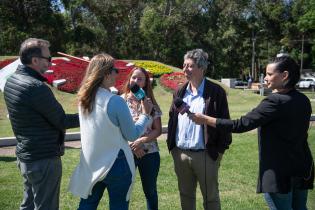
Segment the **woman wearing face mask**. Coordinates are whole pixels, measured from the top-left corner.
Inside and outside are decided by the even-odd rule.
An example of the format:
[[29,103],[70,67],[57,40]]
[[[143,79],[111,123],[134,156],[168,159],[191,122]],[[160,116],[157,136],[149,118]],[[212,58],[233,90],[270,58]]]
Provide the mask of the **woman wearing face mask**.
[[130,146],[133,152],[135,161],[136,167],[138,167],[141,178],[143,190],[147,201],[147,210],[154,210],[158,209],[157,179],[158,174],[160,165],[160,158],[158,145],[157,141],[157,137],[160,136],[162,128],[161,127],[161,117],[162,113],[154,97],[150,80],[148,73],[144,69],[139,67],[134,67],[127,77],[127,82],[124,88],[124,93],[122,96],[125,100],[129,108],[131,114],[134,120],[137,121],[142,111],[141,101],[134,96],[130,89],[130,87],[136,84],[143,89],[147,97],[152,101],[153,105],[153,109],[151,113],[152,120],[146,130],[144,134],[139,138],[133,142],[130,142]]
[[207,124],[227,132],[242,133],[253,129],[258,128],[259,155],[259,175],[257,189],[257,193],[265,193],[265,198],[270,209],[283,210],[293,209],[296,210],[306,210],[307,197],[308,189],[313,189],[314,175],[314,164],[310,149],[307,142],[308,134],[309,122],[312,111],[310,101],[306,96],[295,89],[296,84],[300,78],[300,74],[299,67],[295,61],[287,55],[275,58],[272,62],[267,65],[265,81],[268,87],[272,89],[272,94],[267,97],[253,110],[237,120],[219,119],[203,115],[198,113],[189,115],[191,119],[198,124]]
[[73,173],[70,183],[69,189],[73,194],[81,197],[80,203],[78,209],[96,209],[106,187],[109,194],[109,205],[111,210],[127,210],[128,208],[130,191],[134,178],[135,169],[133,156],[128,141],[133,141],[143,134],[147,126],[151,120],[150,114],[152,109],[152,105],[147,99],[141,100],[141,105],[142,111],[139,116],[138,120],[134,123],[127,106],[124,100],[120,97],[111,93],[109,88],[115,85],[116,79],[118,72],[114,67],[114,60],[109,54],[100,54],[93,57],[89,64],[80,89],[78,93],[80,126],[81,134],[81,151],[80,162]]

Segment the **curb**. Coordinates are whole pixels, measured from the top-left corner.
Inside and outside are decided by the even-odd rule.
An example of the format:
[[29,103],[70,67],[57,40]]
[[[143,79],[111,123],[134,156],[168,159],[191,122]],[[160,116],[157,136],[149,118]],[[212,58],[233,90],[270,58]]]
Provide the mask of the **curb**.
[[[0,147],[13,146],[14,146],[18,143],[17,142],[15,137],[2,137],[4,138],[0,138]],[[80,139],[80,132],[69,132],[71,133],[66,133],[65,137],[65,141],[76,141]],[[168,130],[167,126],[162,126],[162,134],[166,134]],[[315,120],[315,115],[312,115],[310,118],[310,122],[314,122]]]
[[[4,138],[0,138],[0,147],[13,146],[14,146],[18,143],[17,142],[15,137],[2,137]],[[75,141],[80,140],[80,132],[68,132],[70,133],[66,133],[65,137],[65,141]],[[167,132],[167,126],[163,126],[162,129],[162,134],[168,133]]]

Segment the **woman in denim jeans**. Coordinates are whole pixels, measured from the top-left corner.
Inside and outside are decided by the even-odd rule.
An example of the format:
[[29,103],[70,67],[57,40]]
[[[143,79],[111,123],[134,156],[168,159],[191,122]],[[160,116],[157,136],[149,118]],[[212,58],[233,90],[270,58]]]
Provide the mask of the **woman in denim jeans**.
[[138,120],[134,123],[127,106],[124,100],[119,96],[115,95],[110,92],[110,87],[115,85],[118,70],[114,66],[114,60],[109,54],[100,54],[93,57],[88,67],[80,89],[78,93],[81,140],[81,151],[80,162],[73,173],[72,177],[70,181],[69,189],[73,194],[81,197],[80,203],[78,209],[96,209],[106,187],[109,194],[109,205],[111,210],[128,210],[129,197],[134,179],[135,168],[133,156],[129,146],[128,141],[133,141],[143,134],[151,119],[152,104],[150,100],[145,99],[141,101],[141,106],[143,111],[140,115]]
[[227,132],[242,133],[253,129],[258,128],[259,158],[259,174],[257,188],[257,193],[264,193],[267,204],[271,210],[306,210],[308,189],[312,189],[314,181],[314,161],[307,141],[310,116],[312,111],[310,101],[306,96],[295,89],[296,84],[300,78],[300,69],[296,62],[290,57],[288,55],[277,57],[272,62],[267,65],[265,81],[268,87],[273,90],[272,94],[263,99],[261,103],[255,108],[244,116],[236,120],[222,119],[206,116],[198,113],[189,115],[191,119],[198,124],[207,124]]
[[158,174],[160,165],[160,158],[158,145],[157,141],[157,137],[160,136],[162,128],[161,127],[161,116],[162,114],[153,94],[152,87],[150,81],[149,75],[145,69],[138,67],[134,67],[131,71],[127,77],[128,79],[126,84],[124,88],[124,93],[122,96],[125,100],[128,106],[134,121],[137,121],[142,111],[141,102],[133,94],[130,90],[130,87],[135,84],[136,84],[143,89],[147,97],[152,101],[153,105],[153,109],[151,113],[152,120],[146,130],[144,134],[139,138],[133,142],[129,143],[134,155],[136,167],[138,167],[142,183],[143,190],[146,198],[148,210],[158,210],[157,178]]

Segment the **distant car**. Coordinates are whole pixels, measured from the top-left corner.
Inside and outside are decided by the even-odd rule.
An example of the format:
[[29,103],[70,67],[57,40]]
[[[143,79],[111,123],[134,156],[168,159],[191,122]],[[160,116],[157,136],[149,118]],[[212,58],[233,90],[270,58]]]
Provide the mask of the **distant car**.
[[236,79],[234,83],[235,86],[247,86],[248,83],[245,81],[240,79]]
[[315,87],[315,78],[311,77],[306,77],[308,78],[302,78],[298,83],[298,87],[300,88],[304,88],[308,89],[310,88],[314,89]]

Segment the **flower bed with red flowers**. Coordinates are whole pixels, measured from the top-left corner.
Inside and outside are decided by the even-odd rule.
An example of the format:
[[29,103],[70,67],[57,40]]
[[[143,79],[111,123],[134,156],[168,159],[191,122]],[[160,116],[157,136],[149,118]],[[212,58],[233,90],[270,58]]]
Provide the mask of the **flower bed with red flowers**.
[[0,70],[7,65],[11,63],[17,59],[18,58],[11,58],[13,59],[8,59],[1,61],[0,62]]
[[79,88],[82,80],[85,74],[86,68],[88,64],[88,62],[73,60],[68,61],[63,59],[54,59],[52,62],[53,65],[48,69],[53,71],[54,72],[50,74],[46,73],[42,75],[47,78],[49,84],[52,84],[54,80],[64,79],[67,81],[62,85],[58,86],[58,89],[65,92],[71,93],[75,93]]
[[[81,84],[83,78],[85,74],[86,69],[88,65],[88,62],[73,59],[75,60],[66,61],[63,59],[54,59],[52,63],[56,64],[52,66],[48,69],[55,71],[51,74],[43,74],[48,79],[48,83],[52,84],[53,80],[66,79],[66,83],[62,85],[58,86],[58,89],[65,92],[73,93],[77,92]],[[127,76],[133,67],[134,66],[126,66],[128,63],[120,60],[116,60],[114,64],[115,68],[117,68],[119,72],[118,77],[117,75],[115,87],[121,92]]]
[[[49,84],[52,84],[54,80],[65,79],[67,80],[63,85],[59,85],[58,88],[59,90],[70,93],[74,93],[77,92],[81,84],[83,78],[85,74],[86,69],[89,63],[86,61],[74,59],[69,60],[69,59],[58,58],[52,60],[52,66],[48,69],[53,71],[53,73],[46,73],[42,75],[47,78]],[[134,66],[127,66],[128,63],[121,60],[115,60],[114,66],[120,71],[117,77],[115,86],[120,93],[122,89],[128,74]],[[0,62],[1,69],[15,60],[16,59],[8,59]]]
[[166,74],[162,75],[160,78],[160,84],[167,89],[169,89],[173,91],[177,89],[184,84],[187,80],[185,76],[182,72],[172,72],[174,73]]

